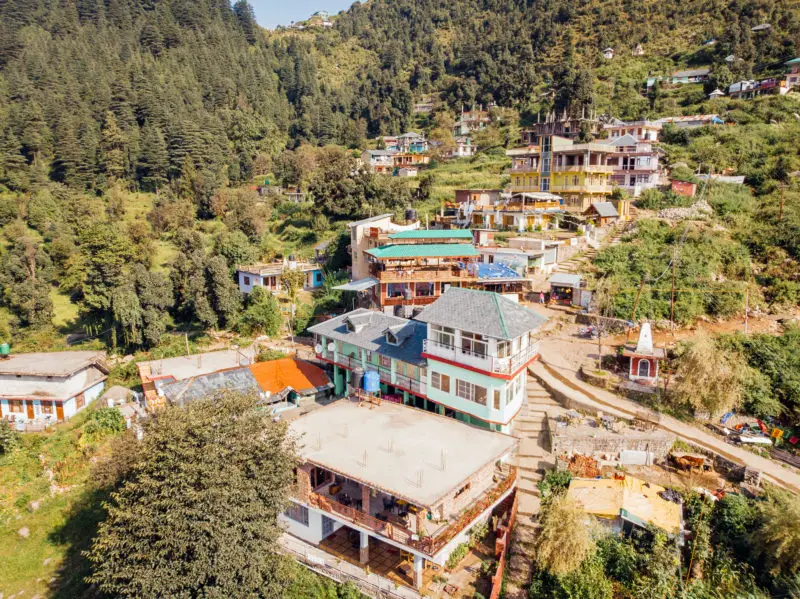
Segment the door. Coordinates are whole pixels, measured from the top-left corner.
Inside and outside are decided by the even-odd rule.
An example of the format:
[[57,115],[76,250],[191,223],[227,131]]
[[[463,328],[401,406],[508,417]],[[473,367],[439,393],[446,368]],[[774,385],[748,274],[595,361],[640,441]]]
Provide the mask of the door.
[[56,405],[56,410],[57,420],[60,421],[64,421],[64,412],[63,405],[61,402],[57,402]]
[[31,400],[26,400],[27,416],[28,419],[33,420],[35,416],[34,412],[34,408],[33,401]]
[[650,361],[645,359],[640,359],[638,366],[638,377],[650,377]]

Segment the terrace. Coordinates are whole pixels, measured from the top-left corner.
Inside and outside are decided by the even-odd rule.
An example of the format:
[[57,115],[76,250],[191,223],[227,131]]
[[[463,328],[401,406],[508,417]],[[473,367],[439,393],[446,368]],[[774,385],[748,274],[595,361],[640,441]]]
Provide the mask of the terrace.
[[304,462],[297,470],[297,499],[345,524],[350,524],[381,539],[407,548],[414,553],[441,562],[437,557],[446,546],[510,493],[516,482],[516,469],[504,463],[517,443],[513,437],[465,425],[447,417],[386,401],[374,403],[344,399],[314,411],[291,423],[292,432],[304,437],[300,453]]

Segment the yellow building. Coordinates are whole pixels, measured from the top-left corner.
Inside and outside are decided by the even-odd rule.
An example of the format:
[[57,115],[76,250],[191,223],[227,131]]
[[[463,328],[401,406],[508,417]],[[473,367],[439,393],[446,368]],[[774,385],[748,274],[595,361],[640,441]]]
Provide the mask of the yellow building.
[[607,201],[612,191],[610,180],[614,168],[606,163],[611,150],[610,146],[594,143],[575,144],[572,140],[555,136],[541,138],[541,145],[515,149],[506,152],[512,158],[511,179],[511,193],[524,192],[547,192],[559,195],[564,199],[564,207],[569,211],[583,212],[594,202]]

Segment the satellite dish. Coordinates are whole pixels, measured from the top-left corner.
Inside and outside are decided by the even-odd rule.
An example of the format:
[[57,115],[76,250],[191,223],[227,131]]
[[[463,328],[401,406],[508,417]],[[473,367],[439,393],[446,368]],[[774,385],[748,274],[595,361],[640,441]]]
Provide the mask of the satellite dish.
[[321,344],[316,344],[314,347],[314,349],[315,353],[319,354],[322,353],[323,348]]
[[334,342],[330,342],[327,347],[328,351],[335,351],[335,344]]

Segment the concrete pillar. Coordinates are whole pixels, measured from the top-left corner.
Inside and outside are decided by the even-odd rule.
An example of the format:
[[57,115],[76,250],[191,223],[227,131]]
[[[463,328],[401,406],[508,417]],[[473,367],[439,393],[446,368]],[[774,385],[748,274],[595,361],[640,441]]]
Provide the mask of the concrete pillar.
[[344,377],[338,365],[334,365],[334,391],[337,396],[343,394],[345,389],[344,381]]
[[407,405],[409,402],[409,395],[408,391],[403,390],[403,401],[404,405]]
[[365,566],[369,561],[369,535],[365,532],[362,531],[360,534],[360,563]]
[[391,358],[390,365],[390,381],[392,385],[396,384],[396,360],[392,359]]
[[413,571],[414,583],[414,587],[421,590],[423,582],[424,562],[424,558],[416,554],[414,557]]

